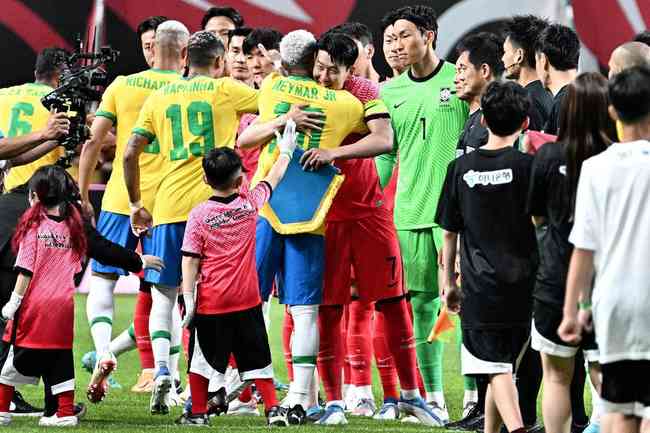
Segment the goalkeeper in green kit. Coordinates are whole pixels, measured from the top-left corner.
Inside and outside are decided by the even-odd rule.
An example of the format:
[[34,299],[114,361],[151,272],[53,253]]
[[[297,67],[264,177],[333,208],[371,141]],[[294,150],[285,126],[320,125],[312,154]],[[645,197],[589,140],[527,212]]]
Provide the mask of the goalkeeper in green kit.
[[[384,85],[380,95],[389,109],[395,136],[393,152],[377,157],[376,164],[382,187],[390,181],[395,164],[399,158],[399,171],[394,216],[404,267],[405,284],[411,296],[418,363],[424,381],[427,403],[444,423],[449,420],[443,392],[442,365],[443,346],[441,342],[427,343],[427,337],[435,322],[440,306],[440,297],[438,279],[438,254],[442,247],[442,229],[433,222],[448,163],[455,158],[455,150],[461,132],[468,117],[468,106],[454,95],[455,66],[439,58],[435,52],[438,29],[436,15],[432,8],[424,6],[407,6],[389,13],[382,23],[387,27],[392,24],[395,40],[391,49],[401,62],[410,66],[409,70]],[[464,408],[476,402],[475,384],[467,378]]]

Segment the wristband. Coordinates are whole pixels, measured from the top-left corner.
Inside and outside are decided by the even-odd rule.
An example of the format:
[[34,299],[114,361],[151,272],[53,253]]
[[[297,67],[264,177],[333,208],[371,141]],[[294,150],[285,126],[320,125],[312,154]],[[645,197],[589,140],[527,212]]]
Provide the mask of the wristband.
[[579,310],[590,310],[592,306],[591,302],[587,301],[580,301],[579,303],[578,301],[578,306]]
[[139,200],[133,203],[130,202],[129,205],[130,210],[132,213],[137,211],[143,208],[144,207],[141,200]]

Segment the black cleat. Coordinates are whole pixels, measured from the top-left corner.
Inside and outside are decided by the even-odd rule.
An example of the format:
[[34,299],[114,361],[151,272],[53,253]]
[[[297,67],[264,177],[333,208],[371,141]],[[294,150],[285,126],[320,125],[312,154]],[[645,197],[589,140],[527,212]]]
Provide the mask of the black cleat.
[[224,386],[217,391],[218,392],[213,393],[209,393],[208,397],[208,405],[207,403],[208,411],[208,415],[212,415],[219,416],[228,412],[228,403],[226,397],[226,392]]
[[191,426],[200,427],[206,427],[210,426],[209,418],[207,414],[197,415],[192,415],[187,413],[184,413],[174,422],[179,425]]
[[30,404],[26,401],[24,399],[21,393],[15,390],[10,406],[10,411],[13,416],[24,416],[37,417],[43,416],[44,410],[40,408],[36,408]]
[[86,405],[84,403],[80,402],[80,403],[75,404],[73,408],[73,414],[78,420],[83,418],[86,415],[87,409]]
[[274,426],[283,427],[288,425],[287,416],[287,409],[283,408],[279,406],[273,406],[266,414],[268,426]]
[[465,418],[455,422],[450,423],[445,426],[445,429],[449,430],[460,431],[472,431],[483,430],[484,420],[484,413],[475,405]]
[[287,418],[288,424],[293,425],[301,425],[305,423],[306,419],[306,413],[302,406],[298,404],[289,409],[287,413]]

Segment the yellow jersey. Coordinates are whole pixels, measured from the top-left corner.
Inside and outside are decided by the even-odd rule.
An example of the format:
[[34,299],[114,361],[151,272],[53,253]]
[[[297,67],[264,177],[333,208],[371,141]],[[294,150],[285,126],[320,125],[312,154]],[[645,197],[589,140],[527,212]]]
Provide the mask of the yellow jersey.
[[[109,85],[104,93],[96,115],[111,120],[116,127],[116,149],[112,172],[103,197],[102,210],[123,215],[130,215],[128,195],[125,185],[123,166],[123,158],[128,141],[141,109],[147,98],[154,91],[168,84],[181,78],[177,71],[150,69],[138,73],[126,76],[119,76]],[[157,143],[153,143],[145,148],[144,154],[140,157],[139,162],[141,173],[140,177],[142,202],[149,210],[154,206],[153,202],[161,177],[162,159],[159,154]]]
[[[260,89],[259,118],[261,122],[266,122],[288,112],[293,104],[303,105],[308,104],[306,110],[323,113],[325,122],[322,131],[312,131],[311,136],[298,132],[298,145],[304,149],[313,148],[333,149],[339,147],[348,135],[354,133],[365,134],[369,132],[364,119],[378,111],[385,112],[386,110],[381,101],[372,100],[365,106],[355,97],[347,91],[326,89],[311,78],[294,76],[285,77],[277,73],[272,73],[263,82]],[[257,169],[251,185],[256,184],[266,176],[280,154],[274,138],[261,151]],[[273,218],[268,202],[260,211],[260,215],[269,220]],[[325,233],[322,227],[311,233],[320,234]]]
[[[25,135],[46,128],[50,112],[42,105],[40,98],[54,90],[48,85],[34,83],[28,83],[21,85],[0,89],[0,129],[6,137],[13,137]],[[37,160],[25,165],[11,168],[4,182],[6,192],[27,182],[38,168],[47,165],[54,164],[63,153],[62,147],[57,147]]]
[[133,132],[147,138],[150,143],[157,140],[163,165],[160,170],[161,182],[157,192],[152,214],[154,226],[186,221],[190,212],[195,206],[209,198],[213,191],[203,181],[202,156],[214,148],[226,146],[234,149],[239,116],[243,113],[257,113],[258,91],[230,78],[215,79],[200,75],[170,84],[153,93],[144,104]]

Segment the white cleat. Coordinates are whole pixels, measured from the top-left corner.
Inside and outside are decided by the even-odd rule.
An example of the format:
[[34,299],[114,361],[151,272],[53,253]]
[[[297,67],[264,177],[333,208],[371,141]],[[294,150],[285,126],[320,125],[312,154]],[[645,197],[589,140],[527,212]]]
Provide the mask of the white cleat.
[[251,398],[250,402],[242,402],[238,399],[233,400],[229,403],[228,408],[227,415],[240,416],[260,416],[260,414],[257,406],[257,402],[255,398]]
[[321,425],[344,425],[349,424],[345,416],[345,413],[343,408],[337,404],[330,404],[326,409],[323,415],[314,424]]
[[402,423],[417,424],[421,424],[421,421],[416,417],[412,415],[410,415],[402,418],[401,421]]
[[397,401],[385,401],[381,408],[379,410],[373,417],[373,419],[378,420],[397,420],[399,417],[399,410],[397,405]]
[[48,417],[41,417],[39,421],[39,426],[54,427],[72,427],[77,426],[79,421],[77,417],[73,415],[74,416],[58,417],[55,413],[55,415]]
[[151,414],[163,414],[165,415],[169,413],[169,407],[167,403],[167,398],[172,386],[172,378],[167,368],[162,367],[156,375],[154,382],[154,387],[150,402],[150,408]]
[[445,425],[449,423],[449,414],[446,405],[442,407],[441,407],[435,402],[428,402],[427,404],[431,410],[440,420]]
[[363,398],[358,401],[356,406],[352,410],[352,415],[356,416],[367,417],[371,417],[375,414],[376,410],[376,405],[373,399]]
[[10,412],[0,412],[0,425],[2,426],[6,426],[11,424],[12,416]]

